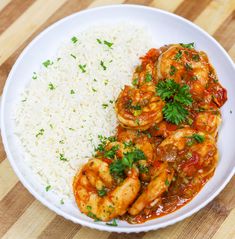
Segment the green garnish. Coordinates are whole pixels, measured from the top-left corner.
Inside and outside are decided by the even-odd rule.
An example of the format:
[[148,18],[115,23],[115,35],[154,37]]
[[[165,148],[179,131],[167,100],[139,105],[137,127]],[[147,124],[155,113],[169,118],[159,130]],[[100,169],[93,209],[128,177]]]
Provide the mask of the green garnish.
[[194,134],[191,136],[186,137],[189,138],[199,143],[200,143],[204,142],[205,138],[205,136],[203,135],[198,134]]
[[103,103],[102,105],[103,109],[106,109],[108,106],[108,104]]
[[65,155],[60,153],[59,156],[60,154],[60,160],[63,161],[68,161],[68,159],[63,156]]
[[192,56],[193,61],[197,62],[200,61],[200,56],[197,54]]
[[104,65],[104,62],[102,61],[100,61],[100,64],[104,71],[105,70],[108,68]]
[[114,220],[110,223],[106,223],[106,225],[111,226],[118,226],[117,221],[116,223],[116,219],[112,219]]
[[188,71],[193,70],[192,65],[190,63],[186,63],[185,66],[186,70]]
[[169,71],[170,76],[173,76],[177,71],[176,67],[172,65],[170,67],[170,73]]
[[136,119],[135,122],[139,127],[140,123],[139,119]]
[[163,109],[163,113],[166,120],[177,125],[183,122],[186,118],[188,114],[188,110],[184,107],[189,106],[191,106],[192,102],[192,97],[189,91],[189,87],[186,84],[182,85],[182,86],[171,79],[167,79],[166,81],[160,81],[157,85],[156,89],[157,95],[159,95],[166,103]]
[[85,67],[86,69],[86,64],[83,65],[79,64],[79,68],[81,69],[82,73],[85,73],[86,72]]
[[53,129],[53,125],[51,124],[49,124],[50,128]]
[[59,142],[60,144],[64,144],[64,140],[60,140]]
[[112,47],[113,43],[109,42],[105,40],[104,39],[104,44],[108,46],[110,49]]
[[74,131],[76,130],[72,128],[68,128],[70,129],[69,130]]
[[51,188],[51,185],[47,185],[49,186],[46,186],[45,190],[48,192]]
[[133,109],[136,110],[141,110],[141,106],[139,105],[135,105],[130,107]]
[[194,49],[194,43],[190,43],[186,44],[180,43],[181,46],[185,48],[192,49]]
[[165,185],[168,187],[170,184],[167,178],[165,181]]
[[102,44],[102,41],[100,39],[96,39],[99,44]]
[[45,130],[44,129],[40,129],[38,133],[37,132],[36,137],[42,136],[43,135]]
[[71,38],[71,40],[74,44],[75,43],[78,41],[78,38],[74,36]]
[[104,153],[104,156],[105,158],[114,159],[115,155],[116,155],[116,151],[119,149],[119,145],[115,145],[117,146],[114,146],[109,150]]
[[110,81],[106,79],[105,81],[104,79],[104,83],[106,86],[109,82]]
[[149,73],[147,73],[145,77],[145,82],[151,82],[152,80],[152,75]]
[[21,101],[22,102],[26,102],[27,100],[27,98],[26,98]]
[[92,207],[88,205],[86,206],[87,210],[91,210],[92,208]]
[[124,143],[123,141],[124,147],[125,148],[132,147],[133,146],[133,142],[131,141],[125,141]]
[[95,223],[96,222],[101,220],[93,213],[92,212],[88,212],[87,216],[92,217],[90,218],[94,219]]
[[50,65],[54,64],[53,63],[52,61],[48,60],[46,60],[46,61],[42,63],[46,68]]
[[97,91],[96,89],[92,87],[92,91],[94,92],[98,92]]
[[133,163],[137,162],[137,161],[146,159],[146,157],[142,150],[135,148],[134,150],[130,152],[124,153],[124,157],[121,159],[116,160],[111,163],[110,166],[110,170],[111,174],[113,174],[119,176],[123,176],[125,168],[131,168],[133,165]]
[[75,60],[76,58],[76,56],[72,54],[69,55],[72,56]]
[[75,92],[72,88],[70,91],[70,94],[75,94]]
[[37,78],[36,72],[33,72],[33,74],[32,79],[34,80],[38,79]]
[[141,164],[138,166],[140,173],[144,173],[143,174],[150,172],[149,171],[148,167]]
[[50,90],[54,90],[55,88],[55,86],[51,83],[49,83],[48,87]]
[[97,190],[99,196],[102,197],[106,195],[107,193],[106,189],[104,186],[101,190]]
[[137,85],[138,83],[138,78],[137,78],[133,80],[132,83],[133,85]]
[[60,201],[61,206],[62,205],[64,204],[64,200],[62,198]]
[[178,60],[177,61],[181,59],[182,55],[182,51],[180,49],[176,55],[175,54],[174,60]]

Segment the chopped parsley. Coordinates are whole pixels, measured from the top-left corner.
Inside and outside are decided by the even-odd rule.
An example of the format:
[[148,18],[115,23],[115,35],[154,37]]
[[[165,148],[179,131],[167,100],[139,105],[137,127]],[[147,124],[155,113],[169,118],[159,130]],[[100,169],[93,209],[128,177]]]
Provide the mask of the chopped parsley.
[[103,103],[102,105],[103,109],[106,109],[108,106],[108,104]]
[[109,82],[110,81],[106,79],[105,81],[104,79],[104,85],[107,85]]
[[64,204],[64,200],[62,198],[60,201],[61,206],[62,205]]
[[189,87],[186,84],[182,85],[182,86],[171,79],[167,79],[166,81],[160,81],[157,85],[156,89],[157,95],[159,95],[166,103],[163,109],[163,113],[166,120],[177,125],[183,122],[186,118],[188,114],[188,110],[184,107],[191,106],[192,102],[192,97],[189,91]]
[[50,128],[53,129],[53,125],[51,124],[49,124]]
[[74,131],[76,130],[72,128],[68,128],[70,129],[69,130]]
[[106,195],[107,193],[107,192],[105,187],[101,188],[103,189],[97,190],[99,196],[102,197]]
[[99,44],[102,44],[102,41],[100,39],[96,39]]
[[101,220],[93,213],[92,212],[88,212],[87,216],[92,217],[90,218],[94,219],[95,223],[96,222]]
[[86,64],[83,65],[79,64],[79,67],[82,72],[83,73],[87,72],[86,71],[85,67],[86,69]]
[[110,223],[106,223],[106,225],[111,226],[118,226],[117,221],[116,223],[116,219],[112,219],[114,220]]
[[60,140],[59,142],[60,144],[64,144],[64,140]]
[[144,173],[143,174],[150,172],[149,171],[148,167],[141,164],[138,166],[140,173]]
[[37,78],[36,72],[33,72],[33,74],[32,79],[34,80],[38,79]]
[[200,61],[200,56],[197,54],[192,56],[192,60],[196,62]]
[[165,185],[168,187],[170,185],[170,181],[169,183],[168,179],[165,180]]
[[70,94],[75,94],[75,92],[72,88],[70,91]]
[[68,161],[68,159],[63,156],[65,155],[60,153],[59,156],[60,156],[60,160],[63,161]]
[[76,56],[72,54],[69,55],[74,58],[75,60],[76,58]]
[[147,73],[145,77],[145,82],[151,82],[152,80],[152,75],[149,73]]
[[86,206],[87,210],[91,210],[93,208],[89,205]]
[[105,158],[114,159],[115,155],[116,155],[116,151],[119,149],[119,145],[115,145],[117,146],[114,146],[109,150],[104,153],[104,156]]
[[104,62],[102,61],[100,61],[100,64],[104,71],[105,70],[108,68],[104,65]]
[[177,61],[181,59],[182,57],[182,51],[180,49],[176,55],[175,54],[174,60],[178,60]]
[[36,137],[42,136],[43,135],[45,130],[44,129],[40,129],[38,133],[37,132]]
[[78,38],[74,36],[71,38],[71,41],[75,44],[78,40]]
[[42,63],[46,68],[50,65],[54,64],[53,63],[52,61],[48,60],[46,60],[46,61]]
[[105,40],[104,39],[104,44],[108,46],[110,49],[112,47],[113,43],[109,42]]
[[185,48],[192,49],[194,49],[194,43],[190,43],[186,44],[180,43],[181,46]]
[[50,90],[54,90],[55,88],[55,86],[51,83],[49,83],[48,87]]
[[172,76],[177,72],[177,68],[175,66],[171,65],[170,68],[170,73],[169,71],[170,76]]
[[138,78],[135,78],[132,82],[133,85],[137,85],[138,83]]
[[192,65],[190,63],[186,63],[185,66],[186,70],[188,71],[193,70]]
[[123,176],[125,168],[130,168],[134,165],[132,164],[140,160],[145,160],[146,158],[146,157],[142,150],[136,148],[130,152],[124,153],[124,157],[121,159],[116,160],[111,163],[110,166],[110,170],[111,174],[119,176]]
[[98,92],[97,91],[96,89],[92,87],[92,91],[94,92]]
[[195,142],[201,143],[204,142],[205,138],[205,136],[204,135],[196,134],[196,133],[191,136],[186,137],[194,141]]
[[51,185],[47,185],[49,186],[46,186],[45,190],[48,192],[51,188]]

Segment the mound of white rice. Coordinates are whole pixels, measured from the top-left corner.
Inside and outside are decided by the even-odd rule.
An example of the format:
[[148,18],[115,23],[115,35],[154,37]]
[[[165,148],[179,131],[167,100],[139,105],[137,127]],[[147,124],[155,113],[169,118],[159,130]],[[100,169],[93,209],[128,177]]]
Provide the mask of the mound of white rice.
[[79,167],[91,157],[95,147],[99,142],[98,135],[111,136],[115,131],[117,121],[114,109],[114,102],[123,86],[131,83],[132,74],[135,67],[139,62],[139,57],[144,54],[152,46],[148,35],[142,27],[126,23],[109,26],[97,26],[80,33],[63,43],[54,59],[46,59],[39,72],[33,74],[33,78],[23,93],[22,98],[18,105],[14,116],[16,124],[16,133],[22,143],[25,153],[25,161],[46,188],[52,190],[62,198],[72,198],[72,184],[73,178]]

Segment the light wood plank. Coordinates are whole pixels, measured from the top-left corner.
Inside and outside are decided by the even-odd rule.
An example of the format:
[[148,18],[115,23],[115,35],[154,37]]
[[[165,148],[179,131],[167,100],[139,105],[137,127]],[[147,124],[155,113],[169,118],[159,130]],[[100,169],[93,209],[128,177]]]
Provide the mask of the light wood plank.
[[230,50],[228,51],[230,52],[228,52],[230,56],[233,60],[235,63],[235,43]]
[[235,209],[233,209],[230,213],[229,215],[218,230],[212,238],[213,239],[234,239],[235,237],[235,228],[234,224],[235,220]]
[[162,9],[163,10],[171,12],[175,11],[175,9],[184,1],[182,0],[177,0],[171,1],[169,4],[169,1],[163,0],[154,0],[150,5],[150,6]]
[[201,27],[209,33],[212,34],[216,31],[218,27],[232,12],[235,8],[235,1],[233,0],[213,0],[208,6],[195,20],[194,23],[195,23]]
[[0,11],[7,5],[12,1],[10,0],[1,0],[0,3]]
[[6,158],[0,165],[0,185],[1,183],[0,192],[0,202],[12,188],[18,181],[18,179],[13,170],[11,166],[10,165],[9,161]]
[[19,239],[37,238],[47,225],[47,224],[51,222],[55,216],[55,213],[54,213],[45,207],[39,202],[35,200],[27,209],[22,215],[16,222],[7,232],[2,238],[3,239],[8,239],[21,238]]
[[91,8],[101,6],[107,5],[120,4],[124,2],[126,0],[96,0],[92,2],[88,7],[89,8]]
[[109,238],[107,237],[111,234],[109,232],[101,231],[93,229],[87,228],[88,227],[83,227],[74,235],[73,239],[84,239],[82,238],[91,239],[100,238],[104,239]]
[[65,0],[56,1],[52,0],[47,0],[45,5],[45,0],[38,0],[25,11],[23,15],[16,20],[0,37],[0,46],[5,46],[0,48],[0,65],[13,53],[14,53],[21,44],[34,32],[61,6],[67,1]]

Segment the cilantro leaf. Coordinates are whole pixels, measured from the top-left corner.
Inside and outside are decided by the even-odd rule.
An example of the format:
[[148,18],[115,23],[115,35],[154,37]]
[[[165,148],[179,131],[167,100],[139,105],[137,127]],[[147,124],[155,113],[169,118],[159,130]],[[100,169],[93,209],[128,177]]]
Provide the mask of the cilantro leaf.
[[181,46],[185,48],[192,49],[194,49],[194,43],[190,43],[186,44],[180,43]]

